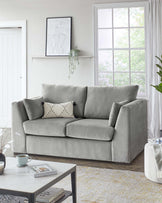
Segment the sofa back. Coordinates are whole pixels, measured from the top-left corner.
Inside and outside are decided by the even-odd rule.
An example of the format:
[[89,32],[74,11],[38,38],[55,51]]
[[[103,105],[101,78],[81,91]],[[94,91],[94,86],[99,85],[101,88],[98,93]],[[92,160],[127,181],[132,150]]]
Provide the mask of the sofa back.
[[75,102],[74,103],[74,115],[77,117],[83,117],[84,115],[84,110],[86,99],[87,91],[87,87],[72,86],[56,85],[51,85],[43,84],[42,87],[42,94],[44,101],[54,103],[61,103],[71,101]]
[[87,92],[87,98],[85,106],[84,116],[87,118],[95,118],[108,119],[113,102],[119,102],[127,100],[130,101],[135,100],[137,95],[138,90],[138,86],[136,85],[132,86],[114,87],[88,87]]

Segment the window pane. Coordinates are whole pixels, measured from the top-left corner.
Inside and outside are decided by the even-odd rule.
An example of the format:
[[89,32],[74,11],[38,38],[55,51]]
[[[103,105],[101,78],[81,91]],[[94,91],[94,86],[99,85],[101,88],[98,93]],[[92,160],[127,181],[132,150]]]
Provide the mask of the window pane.
[[112,48],[112,30],[110,29],[100,29],[98,32],[99,42],[98,40],[99,45],[98,43],[99,48]]
[[105,86],[121,86],[133,84],[136,84],[140,86],[139,93],[140,96],[146,96],[146,85],[147,79],[146,81],[145,46],[145,30],[144,26],[145,22],[145,9],[139,5],[139,7],[123,8],[122,7],[116,8],[109,8],[107,7],[99,8],[97,13],[98,21],[97,25],[98,31],[98,48],[97,52],[98,62],[97,66],[98,76],[98,85]]
[[114,76],[114,85],[116,86],[120,86],[129,85],[129,73],[115,73]]
[[118,51],[114,51],[114,67],[115,71],[129,71],[129,51],[125,50],[120,50]]
[[112,71],[112,66],[113,68],[112,61],[112,51],[107,51],[103,50],[98,52],[99,66],[99,71]]
[[128,29],[114,29],[114,47],[117,48],[126,48],[130,47],[128,45]]
[[145,82],[146,84],[145,77],[145,73],[132,73],[131,76],[131,84],[135,85],[135,84],[140,86],[139,90],[139,94],[143,96],[147,95],[146,94],[146,93]]
[[130,44],[131,48],[144,48],[145,46],[145,42],[144,38],[145,40],[144,33],[144,29],[142,28],[131,28],[130,31]]
[[145,69],[145,50],[131,50],[131,71],[135,71],[139,72],[137,71],[143,71],[144,73]]
[[99,85],[104,86],[113,86],[113,74],[109,73],[99,73]]
[[144,8],[142,7],[137,7],[135,8],[130,8],[130,26],[133,27],[144,26]]
[[99,9],[98,12],[98,27],[101,28],[111,28],[112,26],[112,9]]
[[128,27],[128,8],[115,8],[114,10],[113,8],[114,20],[114,27]]

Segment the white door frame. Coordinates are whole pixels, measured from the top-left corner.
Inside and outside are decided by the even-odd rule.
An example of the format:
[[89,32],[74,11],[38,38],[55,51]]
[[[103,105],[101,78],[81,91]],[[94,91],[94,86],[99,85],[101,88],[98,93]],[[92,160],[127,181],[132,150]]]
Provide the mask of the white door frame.
[[24,21],[6,21],[0,22],[0,29],[4,28],[8,29],[6,28],[21,28],[22,32],[21,31],[22,35],[22,39],[21,37],[22,41],[22,75],[20,76],[22,80],[21,79],[22,85],[22,93],[21,91],[22,97],[26,98],[27,94],[27,78],[26,63],[27,65],[26,60],[27,62],[26,57],[26,20],[22,20]]

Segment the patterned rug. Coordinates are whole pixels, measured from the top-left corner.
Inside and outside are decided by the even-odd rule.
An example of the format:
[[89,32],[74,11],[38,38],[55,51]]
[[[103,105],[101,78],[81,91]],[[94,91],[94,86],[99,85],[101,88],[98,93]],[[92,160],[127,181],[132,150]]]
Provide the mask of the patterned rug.
[[[101,169],[99,168],[85,167],[77,166],[77,189],[78,203],[162,203],[162,184],[158,184],[150,181],[145,178],[144,173],[123,170]],[[71,184],[70,175],[61,181],[54,186],[65,188],[63,189],[71,190]],[[2,200],[0,196],[0,203],[21,203],[25,202],[18,198],[13,198],[9,196],[7,201]],[[72,198],[70,197],[63,203],[72,203]]]
[[[162,184],[158,184],[150,181],[145,178],[144,173],[138,172],[120,170],[104,169],[88,167],[77,167],[77,185],[78,203],[136,203],[162,203]],[[70,177],[68,177],[63,180],[56,186],[67,188],[65,189],[70,189]],[[64,203],[70,203],[73,201],[69,197]]]

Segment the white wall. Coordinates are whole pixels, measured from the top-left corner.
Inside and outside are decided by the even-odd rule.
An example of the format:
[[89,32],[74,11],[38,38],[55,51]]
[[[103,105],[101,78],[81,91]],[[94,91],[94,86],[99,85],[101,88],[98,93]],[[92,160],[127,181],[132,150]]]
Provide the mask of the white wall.
[[44,83],[67,84],[84,85],[94,85],[94,68],[93,59],[80,59],[80,64],[77,70],[69,81],[68,76],[68,59],[36,59],[32,60],[32,56],[44,56],[45,52],[45,41],[46,21],[46,17],[73,16],[73,30],[72,35],[73,47],[76,46],[82,51],[81,55],[87,55],[94,56],[93,29],[93,4],[98,3],[115,2],[124,1],[122,0],[116,0],[118,1],[108,0],[103,1],[101,0],[0,0],[0,21],[10,20],[27,20],[27,82],[28,80],[27,89],[28,97],[39,96],[41,93],[41,84]]

